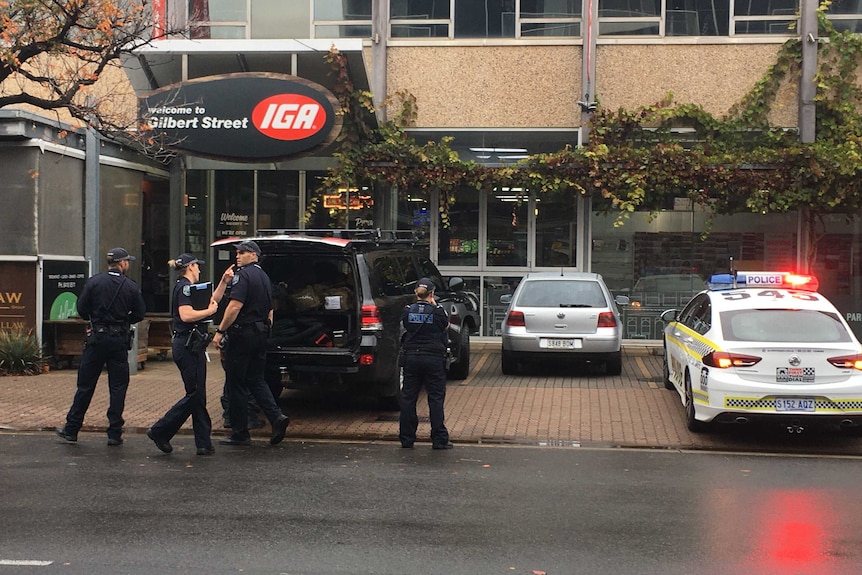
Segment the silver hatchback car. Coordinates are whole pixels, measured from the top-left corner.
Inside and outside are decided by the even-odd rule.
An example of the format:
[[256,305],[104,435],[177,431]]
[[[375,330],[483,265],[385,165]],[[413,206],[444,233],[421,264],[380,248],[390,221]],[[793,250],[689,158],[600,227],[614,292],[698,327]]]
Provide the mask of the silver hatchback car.
[[622,330],[617,304],[626,305],[630,300],[625,296],[613,297],[599,273],[565,272],[531,273],[525,276],[511,295],[501,296],[501,303],[509,304],[502,327],[502,372],[507,375],[518,373],[519,363],[531,361],[546,361],[550,359],[578,359],[604,362],[607,375],[619,375],[622,370],[622,357],[621,350]]

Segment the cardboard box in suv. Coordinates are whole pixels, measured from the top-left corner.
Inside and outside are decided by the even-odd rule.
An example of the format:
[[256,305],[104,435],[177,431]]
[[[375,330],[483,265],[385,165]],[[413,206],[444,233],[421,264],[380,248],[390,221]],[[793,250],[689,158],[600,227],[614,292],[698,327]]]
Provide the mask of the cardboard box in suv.
[[[397,365],[401,313],[404,306],[416,300],[413,291],[420,277],[429,277],[435,282],[437,299],[450,315],[450,348],[454,358],[447,375],[452,379],[463,379],[468,375],[470,366],[470,332],[478,330],[478,304],[474,294],[463,292],[463,279],[455,277],[445,283],[436,267],[411,240],[385,239],[377,232],[372,234],[358,230],[320,232],[308,230],[302,232],[278,233],[253,238],[262,250],[261,265],[273,283],[274,320],[267,355],[267,381],[277,398],[283,388],[358,391],[379,396],[389,408],[397,408],[401,372]],[[240,238],[226,238],[212,243],[216,247],[230,248]]]

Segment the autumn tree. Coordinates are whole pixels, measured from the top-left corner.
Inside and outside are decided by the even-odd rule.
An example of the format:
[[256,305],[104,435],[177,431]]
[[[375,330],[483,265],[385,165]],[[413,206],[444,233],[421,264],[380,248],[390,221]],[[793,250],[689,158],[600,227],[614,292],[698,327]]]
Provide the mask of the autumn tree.
[[52,112],[60,119],[70,120],[94,126],[104,132],[116,134],[134,132],[137,115],[135,96],[124,75],[120,58],[152,40],[153,23],[151,5],[145,0],[0,0],[0,108],[15,106]]

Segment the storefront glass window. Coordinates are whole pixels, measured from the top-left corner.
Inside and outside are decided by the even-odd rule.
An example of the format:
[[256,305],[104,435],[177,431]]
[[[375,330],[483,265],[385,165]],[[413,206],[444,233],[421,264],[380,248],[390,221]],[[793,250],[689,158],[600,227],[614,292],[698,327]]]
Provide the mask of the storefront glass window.
[[485,336],[501,336],[502,323],[505,319],[505,312],[509,304],[500,302],[500,297],[504,295],[512,294],[521,277],[484,276],[484,314],[482,324],[482,331]]
[[681,201],[676,209],[663,211],[655,217],[643,212],[633,213],[623,226],[614,228],[614,216],[593,215],[592,271],[601,274],[612,292],[629,296],[632,304],[621,308],[625,339],[661,339],[664,325],[659,316],[665,309],[680,308],[696,293],[704,289],[706,280],[711,274],[729,271],[732,257],[735,270],[796,270],[797,236],[797,214],[736,214],[732,216],[716,216],[707,236],[701,236],[708,228],[706,212],[693,210]]
[[576,255],[577,221],[577,199],[572,196],[565,197],[561,195],[557,197],[540,195],[536,200],[535,214],[536,218],[536,263],[537,267],[554,266],[577,267]]
[[184,251],[200,256],[207,253],[209,243],[207,229],[206,213],[208,197],[207,180],[207,170],[191,170],[186,173],[185,220],[185,246]]
[[258,171],[257,176],[258,212],[257,225],[258,229],[294,229],[298,227],[299,221],[299,173],[295,171]]
[[352,187],[348,189],[321,189],[321,183],[326,176],[326,172],[308,172],[307,176],[309,205],[307,209],[309,218],[305,227],[309,229],[375,229],[374,214],[374,195],[371,189],[366,186]]
[[434,212],[430,209],[428,199],[423,195],[406,194],[406,197],[399,197],[398,202],[398,211],[396,229],[401,230],[411,230],[418,239],[423,240],[427,242],[430,236],[431,214]]
[[213,173],[214,181],[214,211],[215,215],[214,228],[214,238],[237,237],[251,236],[254,232],[254,171],[236,171],[218,170]]
[[492,266],[527,266],[527,241],[528,223],[527,219],[528,197],[523,190],[504,189],[488,195],[487,212],[488,216],[487,221],[488,240],[487,245],[487,265]]
[[450,206],[448,212],[448,225],[442,220],[439,224],[439,247],[438,264],[456,266],[478,266],[479,238],[479,193],[476,189],[465,188],[457,191],[455,203]]

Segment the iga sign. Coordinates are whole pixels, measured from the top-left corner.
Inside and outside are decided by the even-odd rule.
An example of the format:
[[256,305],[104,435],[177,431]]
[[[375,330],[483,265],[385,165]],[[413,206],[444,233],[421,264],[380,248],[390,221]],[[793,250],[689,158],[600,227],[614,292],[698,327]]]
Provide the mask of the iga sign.
[[239,73],[202,78],[169,86],[142,97],[140,103],[142,120],[151,129],[154,139],[166,147],[206,157],[248,162],[281,159],[329,145],[341,130],[341,116],[335,114],[339,103],[330,92],[318,84],[293,76],[263,73]]

